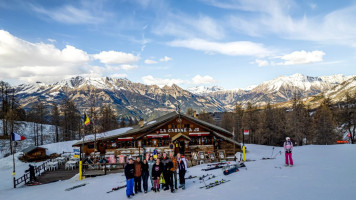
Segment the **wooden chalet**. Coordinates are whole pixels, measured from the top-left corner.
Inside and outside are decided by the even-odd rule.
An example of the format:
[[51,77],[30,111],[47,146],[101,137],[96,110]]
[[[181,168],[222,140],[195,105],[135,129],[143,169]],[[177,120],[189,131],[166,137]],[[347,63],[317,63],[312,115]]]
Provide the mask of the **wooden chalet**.
[[22,150],[23,154],[23,159],[30,162],[31,161],[40,161],[46,159],[47,159],[46,150],[46,148],[39,147],[35,146],[31,146]]
[[[241,150],[239,143],[233,140],[233,134],[222,128],[198,119],[178,112],[171,112],[157,119],[129,130],[127,132],[101,138],[97,141],[97,149],[102,154],[110,152],[116,155],[141,155],[145,153],[152,153],[155,148],[160,152],[172,152],[175,154],[180,153],[193,160],[210,160],[214,161],[219,160],[224,160],[228,158],[233,158],[236,152]],[[80,141],[72,146],[81,147],[81,151],[88,155],[94,151],[94,141]]]

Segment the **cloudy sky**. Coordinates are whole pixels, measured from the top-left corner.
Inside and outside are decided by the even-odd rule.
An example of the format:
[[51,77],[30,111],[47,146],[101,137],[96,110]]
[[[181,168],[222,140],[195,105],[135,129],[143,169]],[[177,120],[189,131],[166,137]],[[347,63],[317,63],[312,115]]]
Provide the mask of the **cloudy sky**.
[[356,75],[356,1],[290,0],[225,0],[178,0],[116,0],[86,1],[0,0],[0,79],[15,84],[40,81],[49,83],[77,75],[96,77],[104,76],[127,79],[137,82],[162,85],[175,83],[184,88],[201,85],[209,86],[218,85],[227,89],[242,88],[283,75],[290,75],[297,73],[313,76],[339,74]]

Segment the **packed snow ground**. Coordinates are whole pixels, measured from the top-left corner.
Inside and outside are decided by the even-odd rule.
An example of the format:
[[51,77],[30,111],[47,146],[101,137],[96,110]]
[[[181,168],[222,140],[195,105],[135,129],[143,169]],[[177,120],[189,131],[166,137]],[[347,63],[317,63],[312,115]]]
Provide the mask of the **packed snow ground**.
[[[204,174],[211,173],[218,177],[214,179],[206,181],[207,184],[215,180],[227,179],[231,181],[210,189],[198,189],[205,184],[197,179],[191,179],[186,181],[186,190],[179,190],[173,194],[168,191],[163,191],[156,193],[150,191],[146,194],[140,193],[134,196],[133,199],[230,199],[259,200],[280,199],[354,199],[356,194],[354,190],[356,183],[356,175],[355,171],[356,161],[354,154],[356,151],[356,145],[345,144],[343,145],[315,146],[315,145],[295,147],[293,153],[294,163],[295,167],[284,167],[284,154],[280,155],[278,153],[276,159],[270,160],[261,160],[262,157],[270,157],[272,153],[272,147],[259,145],[247,145],[247,159],[252,161],[246,162],[247,169],[242,168],[239,172],[224,176],[220,169],[205,172],[200,169],[207,167],[206,164],[189,168],[186,177],[190,175],[195,175],[199,176]],[[34,199],[39,200],[58,199],[84,199],[88,200],[101,199],[126,199],[125,188],[108,194],[106,192],[117,186],[126,184],[123,173],[119,173],[93,178],[88,178],[78,182],[77,176],[69,180],[36,186],[23,186],[16,189],[11,189],[12,182],[7,179],[0,178],[0,199]],[[11,167],[2,163],[9,162],[8,157],[0,160],[0,166],[1,178],[6,173],[11,173]],[[65,189],[82,183],[87,183],[87,185],[70,191],[65,191]],[[283,150],[281,147],[276,147],[273,154]]]

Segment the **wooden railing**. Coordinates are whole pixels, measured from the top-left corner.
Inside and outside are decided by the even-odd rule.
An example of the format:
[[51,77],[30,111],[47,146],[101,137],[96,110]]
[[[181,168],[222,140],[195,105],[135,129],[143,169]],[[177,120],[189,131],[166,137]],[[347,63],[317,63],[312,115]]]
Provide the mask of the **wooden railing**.
[[[24,182],[25,184],[30,181],[30,172],[26,172],[24,175],[16,179],[15,177],[13,178],[14,188],[16,188],[16,186]],[[35,177],[38,176],[39,176],[46,170],[46,166],[49,161],[47,161],[43,163],[39,166],[35,167]]]
[[[107,170],[113,170],[124,169],[125,164],[123,163],[117,163],[113,164],[105,163],[97,163],[93,164],[83,164],[83,176],[90,175],[105,175],[107,174]],[[99,170],[103,172],[102,173],[92,174],[87,172],[93,171],[97,171],[98,172]],[[114,167],[115,165],[115,169]]]

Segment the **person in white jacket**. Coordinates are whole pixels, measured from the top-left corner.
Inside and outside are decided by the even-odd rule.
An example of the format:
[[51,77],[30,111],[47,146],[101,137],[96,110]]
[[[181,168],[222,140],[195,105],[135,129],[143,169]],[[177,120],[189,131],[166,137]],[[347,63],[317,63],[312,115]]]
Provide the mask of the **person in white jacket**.
[[177,157],[179,172],[179,181],[180,183],[179,188],[185,189],[185,174],[187,170],[188,166],[187,168],[187,163],[185,157],[183,156],[179,153],[178,152]]
[[285,164],[286,166],[290,165],[288,166],[293,166],[293,162],[292,155],[293,144],[288,136],[287,138],[286,136],[286,141],[285,141],[283,146],[285,151]]

